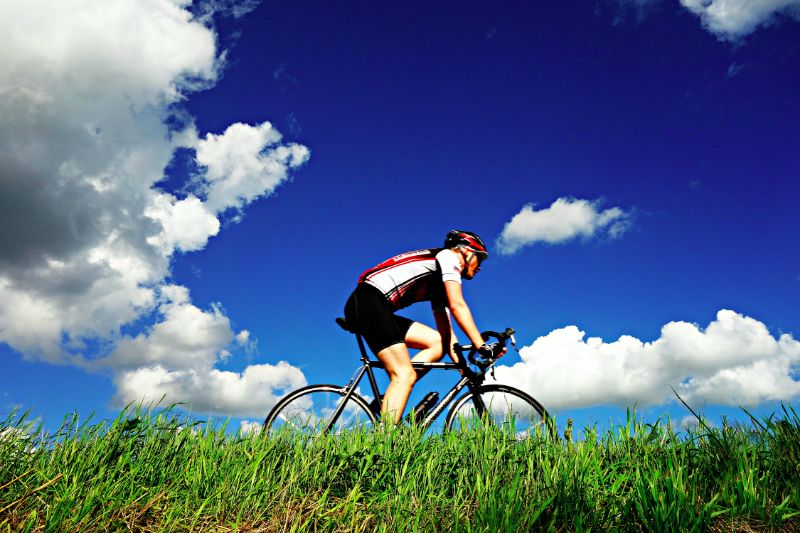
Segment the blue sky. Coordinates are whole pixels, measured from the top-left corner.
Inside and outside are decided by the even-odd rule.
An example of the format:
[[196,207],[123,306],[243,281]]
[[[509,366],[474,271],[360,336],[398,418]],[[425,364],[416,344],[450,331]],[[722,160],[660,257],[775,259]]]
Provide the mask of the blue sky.
[[[764,414],[800,394],[800,253],[796,244],[799,156],[800,2],[609,0],[590,3],[547,2],[374,5],[350,2],[89,2],[79,6],[40,0],[0,8],[0,27],[13,44],[0,54],[0,348],[0,412],[22,407],[54,429],[67,412],[112,416],[123,403],[153,396],[190,403],[194,414],[232,416],[236,422],[258,420],[282,392],[305,383],[346,381],[357,365],[354,341],[333,323],[361,271],[398,252],[438,245],[451,228],[471,229],[491,244],[492,258],[464,289],[480,329],[517,328],[522,355],[510,354],[497,377],[526,389],[562,418],[604,423],[635,402],[649,421],[667,412],[678,421],[688,413],[674,402],[670,385],[711,416],[742,416],[739,404]],[[409,309],[406,316],[433,324],[425,304]],[[431,377],[421,384],[444,390],[449,380]]]

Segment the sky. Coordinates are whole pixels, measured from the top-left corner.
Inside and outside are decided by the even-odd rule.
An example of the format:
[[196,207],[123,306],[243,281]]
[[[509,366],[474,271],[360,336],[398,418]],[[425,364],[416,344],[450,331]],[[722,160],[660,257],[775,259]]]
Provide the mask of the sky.
[[[800,184],[800,0],[600,0],[593,2],[424,2],[410,3],[142,0],[0,1],[0,135],[0,416],[21,409],[53,431],[69,413],[108,419],[132,401],[180,402],[192,416],[230,418],[232,427],[252,428],[283,393],[308,383],[345,383],[359,365],[355,340],[334,323],[361,272],[398,252],[440,246],[449,229],[475,230],[489,245],[491,257],[463,290],[480,329],[516,328],[520,352],[508,352],[495,376],[532,394],[562,421],[606,425],[635,405],[645,422],[668,416],[677,424],[690,423],[674,392],[716,424],[724,416],[746,421],[742,407],[761,417],[800,397],[800,256],[796,213]],[[414,392],[446,391],[453,378],[430,375]],[[419,303],[400,314],[433,325],[429,305]]]

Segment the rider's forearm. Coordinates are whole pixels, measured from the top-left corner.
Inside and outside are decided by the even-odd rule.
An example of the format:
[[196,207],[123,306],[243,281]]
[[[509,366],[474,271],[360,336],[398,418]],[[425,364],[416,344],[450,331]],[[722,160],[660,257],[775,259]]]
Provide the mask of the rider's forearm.
[[458,324],[468,337],[474,346],[477,347],[483,346],[484,342],[475,323],[470,310],[466,303],[467,302],[459,302],[453,303],[451,307],[451,311]]
[[434,313],[437,329],[439,331],[442,342],[442,354],[447,353],[454,362],[458,362],[458,358],[453,349],[453,345],[457,340],[453,331],[449,315],[447,311],[438,311]]

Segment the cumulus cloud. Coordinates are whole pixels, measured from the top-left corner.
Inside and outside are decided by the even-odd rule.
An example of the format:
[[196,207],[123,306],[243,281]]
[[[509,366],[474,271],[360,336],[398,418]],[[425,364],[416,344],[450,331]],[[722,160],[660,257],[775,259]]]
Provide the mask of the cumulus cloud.
[[161,224],[161,232],[147,238],[147,243],[157,247],[164,253],[168,255],[172,250],[189,251],[201,249],[206,245],[208,238],[218,234],[220,227],[220,222],[208,206],[195,196],[190,195],[180,201],[170,194],[160,194],[155,197],[149,206],[145,209],[144,215]]
[[307,147],[293,143],[286,145],[279,145],[282,136],[267,122],[255,127],[239,123],[229,126],[223,135],[208,134],[206,138],[197,143],[197,161],[206,168],[204,189],[207,195],[207,205],[217,213],[230,208],[239,208],[262,196],[268,196],[274,189],[288,178],[288,170],[300,166],[308,160],[310,153]]
[[257,421],[252,421],[244,420],[240,422],[239,430],[241,434],[246,435],[251,435],[260,433],[262,427],[262,423]]
[[650,343],[625,335],[610,343],[595,337],[585,338],[585,333],[573,325],[557,329],[520,350],[522,362],[497,368],[497,380],[517,386],[531,393],[545,405],[553,409],[582,407],[604,404],[630,405],[637,401],[642,406],[662,404],[673,399],[672,386],[690,403],[753,406],[767,401],[792,399],[800,395],[800,382],[796,379],[800,358],[800,343],[789,334],[773,337],[761,321],[722,309],[705,329],[686,322],[671,322],[663,326],[660,337]]
[[[700,424],[698,418],[693,415],[686,415],[679,421],[678,426],[682,429],[687,430],[697,428]],[[711,422],[704,420],[705,425]]]
[[117,371],[159,364],[171,369],[187,369],[211,367],[234,338],[229,319],[214,305],[210,311],[203,311],[190,303],[188,288],[177,286],[163,286],[160,291],[163,300],[158,309],[162,319],[146,332],[133,337],[124,335],[118,342],[115,349],[109,356],[96,361],[97,365],[111,367]]
[[[213,369],[231,343],[254,342],[241,332],[235,334],[220,309],[202,310],[190,304],[187,289],[164,284],[174,253],[199,250],[220,231],[220,217],[227,208],[237,208],[272,193],[310,154],[305,146],[281,143],[281,135],[269,124],[232,124],[223,134],[200,137],[180,104],[187,94],[215,84],[225,55],[217,50],[217,36],[206,18],[215,10],[226,10],[237,17],[257,3],[206,2],[199,18],[188,11],[189,3],[178,0],[88,0],[79,4],[32,0],[0,3],[0,32],[5,37],[0,59],[0,339],[30,359],[113,369],[119,398],[134,398],[136,391],[131,383],[142,383],[144,394],[154,391],[154,383],[179,383],[178,375],[191,375],[208,387],[233,380],[265,381],[251,376],[270,371],[264,366],[236,377]],[[201,173],[194,178],[195,193],[177,197],[158,188],[176,147],[194,149]],[[154,312],[161,319],[140,336],[119,338],[120,328]],[[112,345],[105,353],[84,353],[82,341],[90,338]],[[171,131],[167,124],[172,117],[190,126],[179,132]],[[143,379],[137,371],[154,373],[157,369],[170,379]],[[194,340],[180,336],[182,327],[199,335]],[[172,391],[194,391],[186,382]],[[127,383],[126,375],[140,377]]]
[[275,365],[263,364],[250,365],[240,372],[218,370],[215,366],[228,357],[227,349],[233,340],[239,343],[248,342],[249,334],[244,330],[234,334],[229,320],[216,305],[209,310],[203,310],[191,304],[188,289],[178,286],[165,286],[160,290],[163,301],[159,307],[162,320],[140,335],[123,337],[112,354],[90,364],[113,369],[117,392],[114,400],[117,405],[143,401],[183,402],[194,411],[239,416],[263,416],[283,391],[295,389],[306,384],[305,377],[300,370],[282,361]]
[[107,335],[121,324],[134,319],[153,302],[151,284],[164,276],[169,266],[165,255],[146,241],[161,229],[143,213],[161,194],[151,186],[160,179],[172,153],[163,121],[167,108],[186,92],[216,79],[215,39],[212,31],[195,21],[177,3],[164,0],[139,2],[86,2],[78,9],[68,3],[33,0],[21,3],[7,2],[0,5],[0,31],[6,38],[0,54],[0,205],[0,338],[27,355],[59,360],[61,335]]
[[618,238],[630,228],[632,214],[616,207],[599,211],[600,202],[563,197],[553,202],[549,208],[537,210],[533,204],[525,205],[505,226],[496,244],[501,254],[510,255],[529,245],[539,242],[552,243],[560,243],[579,237],[588,239],[602,234],[611,238]]
[[301,371],[285,362],[280,362],[276,365],[264,364],[251,365],[242,372],[224,371],[212,368],[208,372],[192,370],[170,370],[160,365],[143,367],[121,373],[113,379],[117,389],[115,403],[123,405],[129,402],[150,401],[181,402],[194,412],[211,413],[233,416],[265,416],[281,394],[306,384]]
[[736,40],[754,31],[761,26],[768,25],[782,16],[788,16],[800,21],[800,0],[680,0],[682,5],[701,19],[702,23],[708,30],[724,40]]

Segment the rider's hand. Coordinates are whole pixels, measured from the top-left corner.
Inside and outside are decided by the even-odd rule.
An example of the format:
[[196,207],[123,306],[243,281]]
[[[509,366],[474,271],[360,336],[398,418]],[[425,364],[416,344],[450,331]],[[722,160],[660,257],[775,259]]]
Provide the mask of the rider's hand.
[[493,359],[497,359],[503,356],[507,351],[507,347],[496,344],[490,347],[489,345],[483,344],[477,351],[481,358],[486,360]]
[[493,352],[492,348],[488,345],[484,343],[484,344],[477,349],[478,355],[483,359],[487,360],[493,358]]

